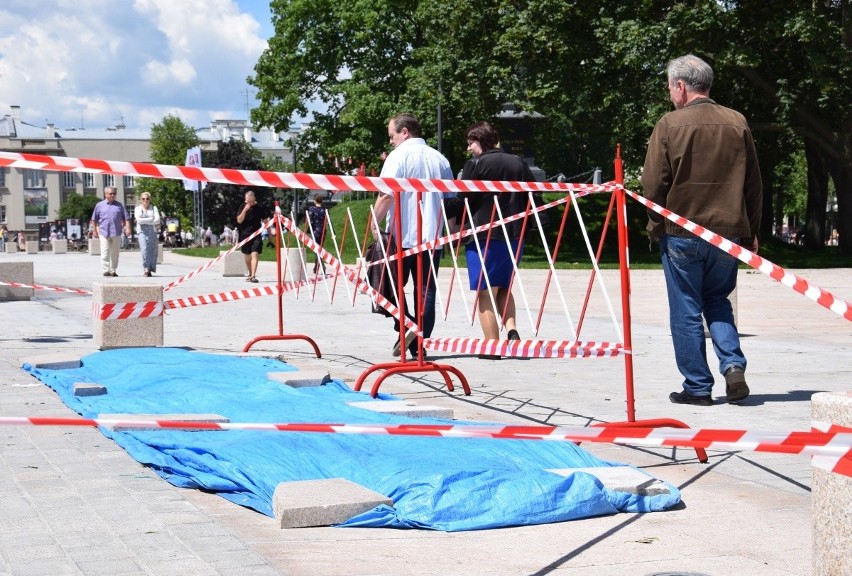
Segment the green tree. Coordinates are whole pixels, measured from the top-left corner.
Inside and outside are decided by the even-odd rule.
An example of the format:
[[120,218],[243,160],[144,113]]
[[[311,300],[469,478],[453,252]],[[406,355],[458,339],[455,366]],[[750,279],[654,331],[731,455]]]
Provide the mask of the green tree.
[[665,89],[665,64],[670,58],[691,52],[709,60],[716,74],[712,98],[743,112],[753,126],[765,182],[764,235],[769,234],[787,193],[775,167],[804,147],[808,164],[808,235],[817,247],[825,213],[825,194],[830,176],[837,190],[841,250],[852,254],[852,108],[848,104],[852,98],[852,29],[849,0],[755,2],[751,1],[586,0],[371,0],[274,0],[271,5],[275,33],[249,81],[258,88],[259,105],[251,114],[254,124],[286,127],[293,114],[306,114],[306,102],[317,101],[326,106],[303,136],[302,165],[316,171],[333,172],[343,157],[378,169],[380,152],[387,149],[384,123],[392,113],[408,109],[419,116],[431,144],[436,144],[437,107],[440,103],[444,121],[443,148],[456,170],[465,158],[461,130],[474,121],[495,117],[504,101],[545,116],[537,131],[537,162],[549,173],[582,174],[599,165],[610,178],[615,145],[620,143],[629,175],[637,176],[653,124],[672,107]]
[[[150,141],[150,153],[153,163],[167,165],[185,165],[187,149],[197,146],[200,142],[193,128],[184,123],[180,118],[168,114],[161,123],[152,125]],[[182,229],[193,229],[193,193],[184,189],[183,181],[179,180],[147,178],[138,178],[136,187],[138,194],[146,192],[151,194],[152,200],[162,215],[180,218]]]
[[[236,216],[244,202],[244,195],[246,191],[253,190],[260,205],[265,213],[271,214],[273,209],[273,190],[268,187],[259,187],[230,184],[212,183],[207,185],[203,191],[204,223],[212,228],[214,232],[219,233],[226,224],[232,227],[236,226]],[[259,151],[243,140],[232,139],[228,141],[220,143],[212,165],[218,168],[226,168],[255,171],[261,169],[261,155]]]
[[62,220],[77,219],[82,223],[88,223],[94,210],[95,205],[102,199],[93,195],[87,195],[71,194],[67,199],[60,207],[57,213],[57,218]]

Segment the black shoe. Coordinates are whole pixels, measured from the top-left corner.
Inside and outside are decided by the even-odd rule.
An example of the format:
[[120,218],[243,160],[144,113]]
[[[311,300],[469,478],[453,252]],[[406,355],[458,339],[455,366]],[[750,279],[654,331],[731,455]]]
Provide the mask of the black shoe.
[[743,370],[739,366],[735,366],[728,369],[725,374],[726,386],[726,398],[728,403],[735,403],[743,400],[749,396],[750,391],[746,383]]
[[113,270],[110,274],[110,276],[114,277],[118,277],[118,274],[114,271]]
[[669,395],[669,398],[672,403],[681,404],[688,404],[702,406],[713,406],[713,400],[711,395],[704,396],[695,396],[691,395],[685,391],[680,392],[674,392]]
[[112,276],[111,272],[107,271],[103,273],[103,276],[108,277]]
[[483,360],[500,360],[503,358],[499,355],[479,354],[476,358]]
[[511,341],[519,341],[520,339],[519,333],[514,329],[510,330],[509,330],[507,335],[507,339]]

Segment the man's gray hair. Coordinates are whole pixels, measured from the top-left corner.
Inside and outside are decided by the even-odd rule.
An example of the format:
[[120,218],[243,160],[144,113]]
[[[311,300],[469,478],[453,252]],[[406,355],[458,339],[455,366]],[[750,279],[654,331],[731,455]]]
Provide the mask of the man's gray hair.
[[667,71],[668,81],[670,85],[678,80],[683,81],[688,88],[688,92],[695,92],[708,93],[712,87],[713,79],[713,71],[709,64],[700,58],[691,54],[670,60],[667,66]]

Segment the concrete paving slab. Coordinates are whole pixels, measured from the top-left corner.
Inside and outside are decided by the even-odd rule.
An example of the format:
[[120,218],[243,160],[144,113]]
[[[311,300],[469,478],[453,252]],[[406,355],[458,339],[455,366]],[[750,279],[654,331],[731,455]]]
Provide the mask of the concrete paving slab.
[[95,396],[107,394],[107,388],[104,386],[96,383],[76,382],[73,386],[73,392],[75,396]]
[[281,528],[296,528],[320,526],[330,526],[344,522],[348,519],[382,505],[392,506],[393,502],[390,498],[343,478],[285,482],[280,483],[276,488],[273,498],[273,510]]
[[614,466],[612,467],[596,467],[574,468],[548,469],[548,471],[566,477],[578,472],[589,474],[596,477],[607,488],[611,490],[636,494],[646,496],[660,494],[670,494],[669,490],[665,483],[644,472],[628,466]]
[[431,405],[422,405],[412,401],[402,400],[377,400],[375,401],[349,402],[348,405],[366,410],[380,413],[411,417],[414,418],[432,418],[453,419],[453,410],[448,408]]
[[20,364],[28,363],[35,368],[54,370],[75,369],[81,367],[81,360],[78,355],[58,352],[57,353],[43,354],[21,357]]
[[281,383],[294,388],[321,386],[331,381],[331,378],[328,370],[316,369],[301,370],[282,372],[271,372],[267,373],[267,378],[272,381]]
[[[114,413],[103,413],[98,416],[99,419],[106,420],[141,421],[164,421],[198,423],[226,423],[230,420],[223,416],[216,414],[197,414],[193,413],[177,414],[136,414]],[[149,429],[149,427],[141,425],[136,425],[128,422],[114,425],[105,425],[105,427],[116,431],[139,430]],[[182,431],[209,431],[209,428],[193,428],[181,428]]]

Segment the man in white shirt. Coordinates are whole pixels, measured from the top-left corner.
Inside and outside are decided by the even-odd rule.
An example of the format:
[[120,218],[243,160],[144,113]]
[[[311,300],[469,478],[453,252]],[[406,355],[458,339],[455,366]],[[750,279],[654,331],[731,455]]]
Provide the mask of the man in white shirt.
[[[381,171],[380,177],[435,179],[454,179],[448,160],[440,153],[427,145],[421,135],[420,123],[412,113],[401,113],[390,119],[388,125],[388,137],[394,149],[388,156]],[[401,191],[400,198],[402,249],[408,249],[440,237],[441,228],[442,193],[422,192],[423,213],[421,234],[418,239],[418,218],[417,191]],[[403,258],[403,286],[414,274],[414,303],[420,302],[424,297],[422,324],[403,301],[402,305],[408,317],[420,325],[424,338],[430,338],[435,322],[435,281],[431,279],[430,262],[431,257],[437,272],[441,251],[428,250]],[[394,197],[392,193],[380,193],[374,207],[375,217],[373,236],[378,239],[378,225],[387,215],[390,234],[396,239],[397,232],[394,217]],[[419,346],[414,342],[415,334],[408,332],[404,341],[412,355],[416,357]],[[400,340],[397,339],[393,352],[395,357],[400,354]],[[417,284],[417,273],[418,261],[421,267],[421,283]],[[395,319],[394,330],[399,332],[399,321]],[[391,269],[394,273],[396,268],[392,265]]]

